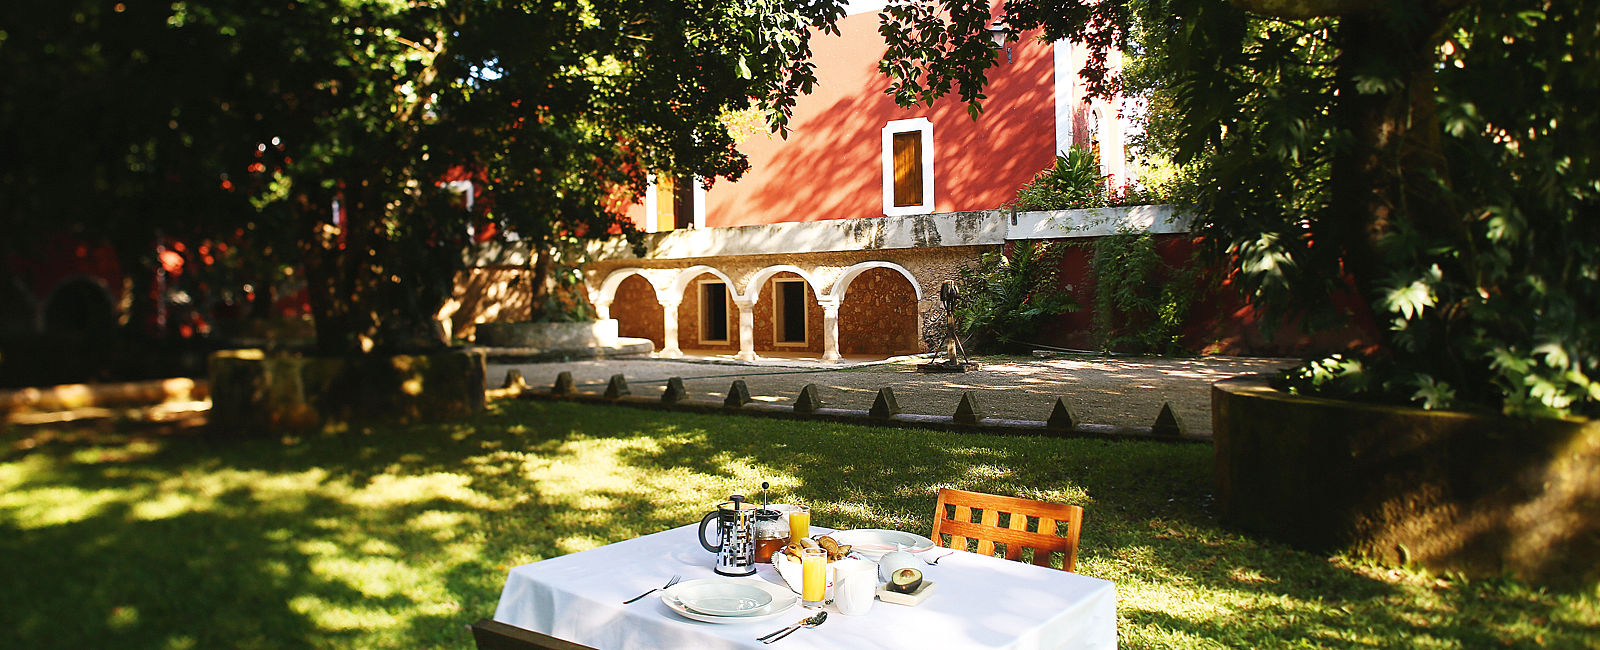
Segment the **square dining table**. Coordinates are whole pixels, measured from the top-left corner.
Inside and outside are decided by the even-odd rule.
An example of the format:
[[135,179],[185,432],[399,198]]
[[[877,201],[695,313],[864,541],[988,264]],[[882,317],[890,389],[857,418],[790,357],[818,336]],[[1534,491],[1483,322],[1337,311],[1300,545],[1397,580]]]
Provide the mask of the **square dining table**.
[[[925,579],[937,583],[920,604],[911,606],[876,601],[865,615],[847,617],[828,605],[829,618],[819,627],[800,630],[768,647],[756,638],[794,623],[814,612],[797,606],[777,618],[740,624],[707,623],[684,618],[665,605],[658,592],[625,606],[623,601],[666,583],[675,574],[687,580],[713,577],[716,557],[698,544],[698,526],[692,524],[510,569],[493,619],[602,650],[648,648],[732,649],[736,648],[935,649],[989,648],[1017,650],[1059,649],[1106,650],[1116,648],[1117,638],[1114,584],[1106,580],[973,553],[936,548],[924,554],[930,558],[949,553],[935,565],[923,565]],[[772,565],[763,563],[751,579],[786,585]],[[831,532],[813,525],[813,533]]]

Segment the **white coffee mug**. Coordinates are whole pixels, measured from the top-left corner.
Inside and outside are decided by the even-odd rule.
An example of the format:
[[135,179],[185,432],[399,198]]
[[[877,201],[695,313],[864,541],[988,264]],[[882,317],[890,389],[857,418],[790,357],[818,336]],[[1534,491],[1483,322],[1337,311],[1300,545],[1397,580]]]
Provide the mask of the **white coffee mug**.
[[867,614],[874,601],[878,584],[877,566],[871,561],[854,559],[847,559],[833,562],[831,567],[834,571],[834,603],[841,614],[855,616]]

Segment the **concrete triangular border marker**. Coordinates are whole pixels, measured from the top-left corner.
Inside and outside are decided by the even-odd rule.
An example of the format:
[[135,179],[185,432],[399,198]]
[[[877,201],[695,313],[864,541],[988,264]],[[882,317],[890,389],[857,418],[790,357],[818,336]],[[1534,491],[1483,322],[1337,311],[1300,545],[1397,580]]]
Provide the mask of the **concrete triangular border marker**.
[[809,413],[813,412],[822,407],[822,402],[819,394],[819,390],[816,384],[807,384],[801,391],[794,404],[794,408],[795,412]]
[[682,378],[678,377],[672,377],[668,379],[666,387],[661,397],[661,401],[668,403],[674,403],[682,401],[687,398],[687,393]]
[[1165,436],[1179,436],[1186,433],[1186,428],[1181,419],[1172,408],[1169,402],[1165,402],[1152,427],[1152,433]]
[[954,423],[963,424],[975,425],[984,417],[974,392],[964,392],[953,416]]
[[732,408],[740,408],[751,401],[750,393],[744,380],[734,380],[731,385],[724,401],[724,406]]
[[609,381],[603,397],[610,399],[617,399],[624,396],[631,395],[623,374],[618,373],[612,376]]
[[869,416],[876,418],[888,418],[901,413],[901,409],[898,404],[893,391],[891,387],[883,387],[878,393],[874,402],[869,411]]
[[1058,397],[1055,402],[1050,415],[1046,423],[1047,429],[1065,431],[1072,430],[1078,424],[1079,420],[1072,408],[1068,406],[1064,398]]
[[551,393],[557,395],[562,395],[571,394],[574,390],[574,382],[573,377],[570,371],[561,371],[558,375],[551,389]]
[[516,369],[509,369],[506,374],[504,383],[502,389],[513,389],[517,392],[521,392],[525,390],[529,387],[520,371]]

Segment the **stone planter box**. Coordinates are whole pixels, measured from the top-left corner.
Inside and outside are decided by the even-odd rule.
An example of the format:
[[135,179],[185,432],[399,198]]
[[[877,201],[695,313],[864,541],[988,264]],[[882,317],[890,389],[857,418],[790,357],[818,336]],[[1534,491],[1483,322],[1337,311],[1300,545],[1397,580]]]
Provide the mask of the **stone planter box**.
[[485,408],[485,357],[480,351],[450,350],[418,355],[320,357],[249,349],[215,352],[209,364],[212,407],[208,425],[215,431],[231,434],[256,434],[288,429],[314,429],[337,423],[362,422],[410,423],[454,419],[480,412]]
[[1239,527],[1304,548],[1347,551],[1393,565],[1412,563],[1437,571],[1458,571],[1473,577],[1511,575],[1540,583],[1570,583],[1600,578],[1600,421],[1529,420],[1291,396],[1271,388],[1263,377],[1243,377],[1213,384],[1213,409],[1216,479],[1222,518]]
[[574,322],[495,322],[478,324],[475,329],[475,342],[478,346],[504,348],[529,348],[547,351],[560,350],[581,350],[591,348],[614,348],[618,346],[618,321],[614,319]]

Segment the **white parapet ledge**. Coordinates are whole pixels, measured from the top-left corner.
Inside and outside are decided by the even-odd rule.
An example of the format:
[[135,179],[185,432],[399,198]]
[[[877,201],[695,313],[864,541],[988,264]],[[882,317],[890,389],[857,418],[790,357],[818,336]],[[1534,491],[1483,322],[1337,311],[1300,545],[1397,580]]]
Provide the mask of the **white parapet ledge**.
[[1178,212],[1173,205],[1146,205],[1138,206],[1054,211],[1020,212],[1008,224],[1006,240],[1047,239],[1106,236],[1124,231],[1147,232],[1154,234],[1173,234],[1190,232],[1194,220],[1192,214]]
[[[1012,240],[1078,238],[1103,236],[1126,230],[1166,234],[1189,232],[1193,217],[1177,212],[1171,204],[1095,209],[1012,213],[1008,209],[895,217],[861,218],[683,230],[646,234],[642,257],[621,237],[590,243],[590,260],[656,259],[661,260],[752,255],[769,255],[943,247],[999,245]],[[527,258],[525,248],[512,246],[499,250],[481,249],[479,254],[517,265]]]
[[[750,226],[680,230],[646,235],[644,259],[675,259],[751,255],[794,254],[826,252],[991,245],[1004,244],[1010,212],[994,210],[990,211],[947,213],[899,217],[885,217],[784,223]],[[617,238],[591,248],[591,259],[628,259],[636,257],[626,243]]]

